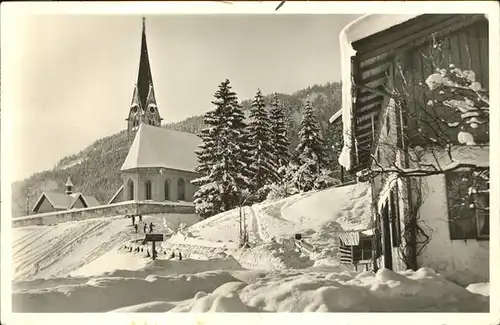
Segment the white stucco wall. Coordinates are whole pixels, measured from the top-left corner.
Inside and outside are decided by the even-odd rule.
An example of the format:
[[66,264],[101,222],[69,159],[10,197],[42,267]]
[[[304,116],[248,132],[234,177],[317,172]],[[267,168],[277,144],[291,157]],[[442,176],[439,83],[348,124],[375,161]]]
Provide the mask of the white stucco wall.
[[431,240],[426,249],[418,260],[419,265],[429,267],[435,270],[451,280],[461,284],[467,284],[477,282],[489,282],[489,241],[480,241],[473,239],[465,240],[451,240],[448,222],[448,210],[446,192],[446,183],[444,175],[431,176],[426,178],[425,194],[425,198],[420,210],[420,218],[432,231]]
[[162,174],[160,173],[158,168],[150,168],[123,172],[122,177],[124,183],[123,200],[128,200],[129,194],[128,180],[131,179],[134,183],[134,199],[139,200],[145,200],[146,192],[145,184],[147,180],[150,180],[152,184],[152,200],[158,202],[165,202],[165,181],[169,179],[169,201],[178,201],[178,188],[177,183],[180,178],[184,179],[185,185],[185,201],[189,202],[193,202],[193,197],[197,189],[190,181],[198,177],[196,173],[168,169],[164,169]]

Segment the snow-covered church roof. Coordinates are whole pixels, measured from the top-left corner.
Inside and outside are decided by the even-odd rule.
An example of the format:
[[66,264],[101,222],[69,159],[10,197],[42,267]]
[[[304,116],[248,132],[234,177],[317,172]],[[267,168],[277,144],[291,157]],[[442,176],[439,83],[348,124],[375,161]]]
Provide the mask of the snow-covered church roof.
[[121,172],[137,168],[163,168],[194,172],[197,164],[197,158],[195,152],[201,143],[201,139],[196,135],[185,132],[171,130],[142,123],[139,128],[128,154],[121,168]]

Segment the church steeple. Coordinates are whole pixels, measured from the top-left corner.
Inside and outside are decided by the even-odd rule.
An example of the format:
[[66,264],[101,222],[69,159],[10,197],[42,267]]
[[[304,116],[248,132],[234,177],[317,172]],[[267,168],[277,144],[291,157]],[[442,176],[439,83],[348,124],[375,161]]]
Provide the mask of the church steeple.
[[152,86],[153,84],[152,76],[149,59],[146,35],[145,18],[143,18],[142,36],[141,45],[141,49],[139,67],[137,80],[138,94],[143,108],[146,108],[146,101],[148,96],[150,85]]
[[145,18],[143,16],[142,21],[141,51],[140,54],[138,74],[136,84],[134,88],[133,96],[130,108],[128,122],[128,129],[129,139],[131,139],[132,133],[137,130],[140,123],[145,123],[156,126],[160,126],[162,120],[159,114],[156,101],[150,64],[146,36]]

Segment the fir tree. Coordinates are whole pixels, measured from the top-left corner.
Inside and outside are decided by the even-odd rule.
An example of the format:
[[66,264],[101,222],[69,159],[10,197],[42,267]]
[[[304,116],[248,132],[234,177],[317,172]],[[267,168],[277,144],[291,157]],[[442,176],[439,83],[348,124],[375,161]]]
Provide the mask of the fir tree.
[[300,125],[301,127],[299,133],[299,142],[296,149],[297,165],[299,166],[298,170],[297,187],[302,191],[308,191],[313,189],[316,180],[326,166],[327,159],[325,154],[323,141],[320,136],[319,126],[309,101],[307,99],[304,108],[303,118]]
[[198,210],[203,212],[207,216],[232,209],[238,205],[241,191],[248,186],[248,179],[244,172],[248,167],[247,159],[248,155],[247,138],[245,131],[244,115],[238,102],[236,93],[231,90],[230,82],[226,79],[219,87],[218,91],[214,94],[215,100],[211,102],[217,107],[213,110],[204,115],[204,122],[208,127],[201,132],[202,142],[201,149],[198,153],[198,163],[197,170],[202,176],[192,182],[200,188],[195,195],[195,202]]
[[249,125],[249,134],[250,158],[251,164],[250,168],[251,172],[251,189],[255,199],[261,202],[267,194],[266,185],[270,185],[273,180],[277,178],[277,164],[273,161],[277,158],[273,156],[273,149],[270,141],[272,140],[271,125],[262,94],[259,89],[250,107],[250,117],[251,121]]
[[[209,217],[221,211],[221,201],[218,186],[210,177],[212,167],[215,163],[215,154],[217,146],[216,142],[217,138],[215,134],[215,128],[210,127],[200,131],[199,135],[202,140],[202,144],[200,145],[200,149],[196,152],[198,163],[196,170],[202,176],[199,178],[192,181],[192,184],[199,187],[199,189],[194,195],[194,201],[197,213],[203,218]],[[204,115],[205,120],[212,119],[213,112],[209,112]]]
[[[270,137],[271,141],[273,154],[275,161],[276,159],[278,169],[282,167],[287,166],[290,160],[290,140],[288,136],[287,127],[288,122],[284,110],[283,106],[281,106],[279,102],[278,95],[274,94],[271,104],[270,115],[270,127],[271,135]],[[279,177],[275,180],[279,182]]]

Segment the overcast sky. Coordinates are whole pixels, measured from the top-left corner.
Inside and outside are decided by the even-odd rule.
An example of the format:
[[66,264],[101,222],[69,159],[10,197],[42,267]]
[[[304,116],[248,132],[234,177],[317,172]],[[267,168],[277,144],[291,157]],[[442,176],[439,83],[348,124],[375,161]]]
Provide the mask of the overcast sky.
[[[16,32],[16,42],[10,50],[11,56],[5,60],[16,72],[16,77],[2,75],[2,82],[10,82],[13,86],[13,143],[15,167],[11,176],[15,180],[24,178],[35,172],[51,168],[61,158],[79,151],[96,140],[124,129],[138,68],[142,22],[141,16],[60,16],[31,16],[25,20],[18,20],[8,28]],[[314,84],[340,80],[338,35],[341,29],[359,15],[208,15],[204,16],[172,15],[146,16],[146,29],[151,66],[160,113],[165,122],[178,121],[190,116],[201,114],[212,108],[210,102],[220,82],[228,77],[240,99],[251,98],[259,87],[265,93],[277,92],[290,93]]]

